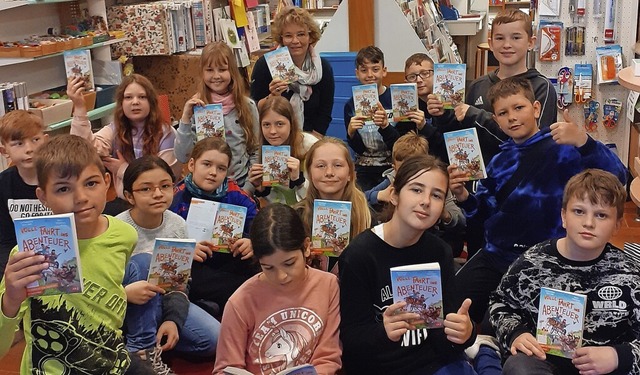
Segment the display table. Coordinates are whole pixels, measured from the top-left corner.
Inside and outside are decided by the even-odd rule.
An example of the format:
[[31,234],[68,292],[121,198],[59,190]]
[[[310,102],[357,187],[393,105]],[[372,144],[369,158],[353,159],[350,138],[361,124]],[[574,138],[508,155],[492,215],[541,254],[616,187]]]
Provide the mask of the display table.
[[[618,75],[618,80],[620,85],[633,91],[640,92],[640,77],[634,76],[632,67],[626,67],[621,70]],[[634,169],[635,177],[630,186],[630,196],[633,202],[640,208],[640,169],[640,162],[637,161],[637,155],[634,159],[629,161],[629,167]],[[631,139],[631,144],[638,144],[638,143]],[[640,153],[639,149],[636,155]]]

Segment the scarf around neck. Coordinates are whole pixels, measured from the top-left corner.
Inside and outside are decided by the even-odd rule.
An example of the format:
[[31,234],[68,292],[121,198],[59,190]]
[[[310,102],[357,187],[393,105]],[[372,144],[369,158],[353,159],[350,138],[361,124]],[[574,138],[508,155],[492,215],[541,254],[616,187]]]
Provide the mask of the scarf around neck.
[[197,198],[209,200],[218,201],[225,197],[227,192],[228,188],[227,178],[224,179],[222,183],[213,193],[209,193],[204,191],[193,182],[192,173],[189,173],[184,179],[186,189],[190,192],[192,196]]
[[212,91],[211,94],[211,99],[212,103],[217,103],[222,104],[223,108],[223,115],[227,115],[229,113],[235,108],[235,104],[233,100],[233,95],[230,91],[226,94],[221,95],[216,93]]
[[312,86],[318,83],[322,78],[322,65],[320,57],[316,52],[313,46],[309,45],[307,53],[301,69],[295,66],[295,70],[298,76],[298,80],[290,84],[293,94],[290,100],[295,114],[297,115],[301,129],[304,127],[304,102],[309,99],[313,91]]

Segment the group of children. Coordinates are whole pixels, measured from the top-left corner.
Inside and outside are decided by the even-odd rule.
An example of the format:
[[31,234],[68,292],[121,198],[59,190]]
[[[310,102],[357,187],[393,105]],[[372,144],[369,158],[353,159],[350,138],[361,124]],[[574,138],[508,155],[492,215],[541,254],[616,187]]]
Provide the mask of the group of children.
[[[622,373],[640,374],[640,273],[621,251],[607,243],[622,219],[626,170],[614,154],[567,117],[557,123],[553,87],[533,69],[526,69],[525,54],[535,41],[527,14],[511,10],[495,17],[490,44],[500,63],[498,71],[474,82],[466,103],[447,111],[431,93],[433,64],[427,55],[417,53],[406,60],[405,80],[417,83],[420,105],[407,122],[391,125],[386,111],[390,109],[389,90],[381,83],[386,73],[382,52],[374,46],[361,49],[356,60],[356,75],[362,83],[377,83],[381,102],[372,126],[353,114],[353,102],[345,104],[345,127],[356,161],[343,141],[303,132],[294,108],[283,96],[266,97],[258,107],[249,94],[231,51],[223,42],[208,45],[201,56],[202,82],[198,92],[187,101],[177,130],[161,122],[154,85],[138,74],[126,78],[117,91],[114,123],[92,133],[78,79],[70,80],[67,91],[75,106],[70,135],[47,137],[41,120],[23,110],[4,115],[0,128],[3,152],[14,165],[0,174],[1,257],[4,275],[0,288],[0,356],[7,352],[20,322],[27,342],[21,373],[171,373],[159,354],[171,349],[193,356],[216,357],[214,375],[231,365],[256,373],[272,373],[310,362],[320,374],[348,373],[431,374],[587,374]],[[167,293],[146,281],[155,238],[187,238],[185,221],[193,197],[247,207],[243,237],[230,245],[230,253],[215,252],[211,241],[197,242],[188,291]],[[27,298],[25,286],[39,278],[48,265],[41,254],[17,251],[12,218],[73,212],[76,223],[84,287],[83,293]],[[569,360],[547,357],[534,338],[540,286],[588,294],[583,347]],[[442,272],[444,328],[416,329],[420,315],[404,310],[405,302],[393,302],[389,269],[396,266],[437,262]],[[323,267],[339,276],[309,267],[314,200],[351,201],[350,243],[338,259]],[[489,176],[470,192],[466,175],[446,163],[442,132],[473,126],[478,129]],[[290,186],[261,187],[262,166],[259,162],[260,145],[290,145]],[[225,139],[208,138],[195,142],[193,107],[209,103],[223,103]],[[461,228],[481,225],[481,249],[456,274],[450,244],[461,238]],[[115,218],[104,213],[110,186],[129,207]],[[487,312],[505,359],[501,360],[495,343],[482,334],[490,333],[480,325]],[[384,202],[388,208],[382,215],[371,206]],[[604,295],[606,288],[620,290],[619,296]]]

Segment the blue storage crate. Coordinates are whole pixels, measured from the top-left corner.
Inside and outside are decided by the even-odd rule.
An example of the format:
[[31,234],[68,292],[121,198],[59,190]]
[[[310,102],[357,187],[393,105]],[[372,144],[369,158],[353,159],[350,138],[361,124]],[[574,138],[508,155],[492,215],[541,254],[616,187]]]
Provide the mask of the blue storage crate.
[[328,60],[332,67],[333,68],[334,76],[355,76],[355,60],[357,53],[355,52],[321,52],[320,56]]

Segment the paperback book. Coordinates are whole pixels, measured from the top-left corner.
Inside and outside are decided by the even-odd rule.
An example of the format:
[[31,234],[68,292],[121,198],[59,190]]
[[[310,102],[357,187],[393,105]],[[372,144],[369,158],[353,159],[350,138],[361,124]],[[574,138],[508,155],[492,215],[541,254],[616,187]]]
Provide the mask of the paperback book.
[[17,242],[19,251],[33,251],[38,255],[44,256],[44,262],[48,263],[48,268],[42,271],[42,278],[32,283],[27,286],[27,296],[37,296],[76,293],[82,292],[83,288],[78,245],[76,228],[73,213],[15,219],[14,224]]
[[[277,375],[316,375],[318,374],[314,366],[310,364],[303,364],[280,371],[274,374]],[[252,375],[252,373],[244,369],[242,369],[235,367],[229,366],[223,369],[223,374],[228,375]]]
[[191,273],[191,268],[196,246],[196,240],[192,239],[162,238],[156,238],[151,261],[149,269],[148,282],[163,288],[166,292],[177,291],[184,291]]
[[83,78],[84,83],[84,91],[93,91],[95,87],[91,61],[91,55],[89,50],[69,50],[63,52],[64,61],[67,80],[77,77]]
[[415,324],[416,328],[442,328],[444,323],[442,293],[442,288],[440,268],[439,263],[424,263],[390,268],[392,290],[394,303],[405,301],[406,305],[404,309],[409,312],[413,312],[418,313],[421,317],[422,323]]
[[567,358],[571,358],[576,349],[581,347],[586,303],[586,296],[575,293],[542,287],[540,293],[539,309],[536,333],[536,337],[544,351],[548,354]]
[[443,134],[449,159],[450,164],[456,164],[458,168],[466,173],[470,180],[475,180],[487,178],[486,170],[479,143],[477,132],[475,128],[447,132]]
[[297,81],[298,77],[295,66],[293,62],[287,47],[280,47],[273,51],[265,53],[264,56],[273,79],[279,79],[287,83],[291,83]]
[[225,129],[224,125],[222,104],[206,104],[208,105],[194,107],[194,117],[196,129],[196,135],[197,141],[210,137],[219,137],[225,140]]
[[289,186],[289,171],[287,167],[287,160],[290,156],[290,146],[286,145],[282,146],[276,146],[262,145],[262,157],[263,175],[262,186]]
[[186,220],[187,234],[189,238],[194,239],[198,242],[206,240],[211,240],[213,236],[213,229],[218,208],[220,203],[208,200],[201,199],[192,197]]
[[354,103],[355,115],[358,116],[365,116],[365,121],[373,121],[373,117],[375,112],[378,108],[379,99],[377,85],[375,84],[368,84],[364,85],[357,85],[352,87],[352,91]]
[[351,212],[352,203],[347,201],[336,201],[315,199],[314,204],[312,228],[312,250],[314,254],[321,254],[335,257],[339,256],[349,242],[350,238]]
[[408,112],[418,111],[418,102],[417,85],[414,83],[406,83],[404,84],[391,84],[390,86],[392,102],[393,120],[394,122],[407,121],[409,120]]
[[443,104],[445,109],[452,109],[459,104],[463,103],[465,99],[466,71],[466,64],[445,64],[434,64],[433,85],[433,92]]
[[220,203],[217,211],[213,229],[212,241],[214,245],[214,250],[221,252],[229,252],[229,247],[237,240],[242,238],[247,212],[247,208],[243,206],[231,205],[233,204]]

